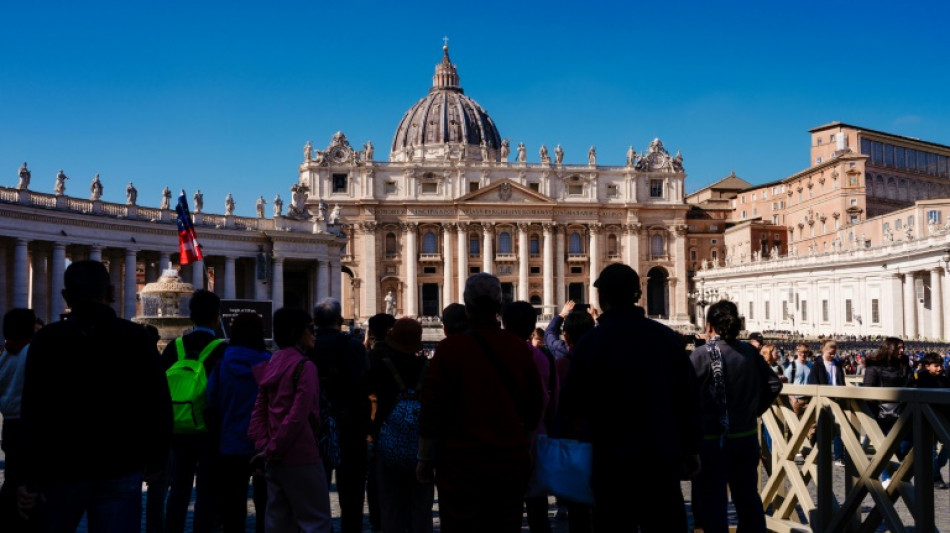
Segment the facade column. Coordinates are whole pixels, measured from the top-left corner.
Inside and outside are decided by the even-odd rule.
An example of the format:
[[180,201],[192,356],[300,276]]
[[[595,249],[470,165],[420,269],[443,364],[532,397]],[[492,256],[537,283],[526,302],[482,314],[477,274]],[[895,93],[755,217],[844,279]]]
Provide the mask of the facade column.
[[342,303],[342,273],[340,257],[338,254],[335,258],[331,257],[328,263],[328,281],[330,286],[329,289],[328,296],[336,299]]
[[930,338],[935,340],[944,338],[942,329],[944,309],[943,309],[941,280],[942,267],[930,270],[931,298],[931,333]]
[[378,301],[379,280],[377,278],[377,261],[376,232],[377,224],[374,220],[360,223],[359,228],[362,232],[361,239],[361,244],[363,248],[363,255],[360,259],[362,280],[360,284],[362,303],[360,307],[362,313],[366,316],[372,316],[379,312]]
[[275,311],[283,307],[284,277],[283,275],[284,257],[274,255],[272,259],[272,292],[271,297],[273,310]]
[[32,253],[32,276],[31,307],[34,311],[37,317],[41,319],[45,322],[49,322],[47,301],[48,287],[48,272],[47,263],[49,255],[44,243],[34,242]]
[[443,291],[442,304],[442,309],[454,301],[453,290],[453,252],[451,240],[452,233],[454,232],[455,228],[453,223],[445,223],[442,228],[443,244],[442,248],[443,258],[443,282],[442,287]]
[[468,277],[468,258],[469,254],[468,243],[468,233],[469,224],[460,222],[456,226],[457,249],[458,253],[458,286],[457,291],[458,297],[457,301],[464,304],[464,293],[466,281]]
[[232,256],[224,256],[224,299],[236,299],[236,259]]
[[417,260],[417,234],[418,224],[414,222],[408,222],[403,225],[403,230],[405,233],[405,252],[404,261],[406,270],[405,311],[406,316],[412,317],[416,317],[418,314],[417,302],[418,298]]
[[482,249],[483,263],[482,272],[493,273],[493,223],[482,223],[483,237],[483,245]]
[[687,263],[688,261],[686,241],[687,226],[683,225],[678,225],[673,228],[674,240],[673,254],[674,262],[674,276],[680,283],[671,284],[670,289],[670,318],[675,321],[680,322],[688,322],[688,313],[684,312],[687,299]]
[[908,272],[904,274],[903,296],[904,325],[904,337],[907,341],[916,339],[918,334],[917,325],[916,307],[915,282],[913,272]]
[[589,277],[588,300],[591,306],[599,310],[600,309],[597,291],[593,284],[596,280],[601,270],[599,243],[599,239],[603,226],[599,223],[591,223],[589,226],[589,245],[588,249],[589,257]]
[[316,270],[316,288],[314,300],[314,304],[330,296],[330,273],[329,262],[325,259],[317,261]]
[[13,297],[12,308],[29,308],[29,281],[28,240],[18,238],[15,242],[14,254],[13,277]]
[[51,321],[56,321],[65,312],[65,302],[62,292],[64,285],[64,277],[66,257],[66,249],[64,243],[54,242],[52,246],[52,251],[50,265],[51,278],[50,301],[50,317]]
[[529,260],[528,223],[518,223],[518,249],[519,253],[518,262],[518,299],[522,301],[529,301],[529,287],[528,278],[529,266],[528,264]]
[[118,250],[112,250],[109,255],[109,268],[110,282],[113,288],[114,294],[114,299],[112,306],[118,316],[122,316],[123,290],[124,285],[121,272],[122,268],[123,256]]
[[90,245],[88,255],[88,260],[97,261],[102,262],[102,247],[99,245]]
[[205,268],[205,260],[203,259],[199,261],[195,261],[191,263],[192,269],[192,284],[196,290],[203,289],[205,288],[204,280]]
[[555,233],[555,255],[554,260],[555,292],[554,311],[551,313],[557,313],[560,307],[566,303],[565,270],[565,250],[566,228],[564,225],[552,224],[552,229]]
[[624,256],[624,260],[626,264],[635,270],[638,274],[643,275],[639,268],[639,234],[641,226],[639,223],[625,224],[623,228],[625,237]]
[[554,317],[552,316],[558,312],[554,300],[554,262],[552,236],[555,226],[551,223],[544,223],[542,227],[543,231],[542,259],[543,285],[543,300],[542,315]]
[[137,287],[137,263],[136,250],[130,249],[126,249],[125,254],[124,294],[123,318],[130,319],[136,315]]

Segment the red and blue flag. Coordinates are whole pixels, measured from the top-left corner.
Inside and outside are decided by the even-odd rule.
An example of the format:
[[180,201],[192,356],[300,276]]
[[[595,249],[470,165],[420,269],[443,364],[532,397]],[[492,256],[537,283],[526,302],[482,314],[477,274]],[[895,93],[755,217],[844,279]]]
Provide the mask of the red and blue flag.
[[189,210],[186,197],[184,191],[181,191],[176,208],[179,240],[180,264],[184,265],[193,262],[201,261],[203,258]]

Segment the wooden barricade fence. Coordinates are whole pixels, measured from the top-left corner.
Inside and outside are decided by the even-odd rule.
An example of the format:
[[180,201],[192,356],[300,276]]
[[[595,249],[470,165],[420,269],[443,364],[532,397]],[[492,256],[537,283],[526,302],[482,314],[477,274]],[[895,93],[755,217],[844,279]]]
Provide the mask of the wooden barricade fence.
[[[890,531],[936,532],[933,456],[935,442],[950,443],[950,391],[939,389],[879,388],[852,386],[785,385],[781,395],[761,419],[771,441],[770,452],[763,437],[761,497],[766,510],[771,511],[766,521],[770,531],[855,532],[875,532],[882,524]],[[900,416],[888,433],[883,433],[872,410],[879,401],[904,403]],[[841,437],[845,458],[843,492],[840,473],[836,484],[832,441],[837,433]],[[789,403],[789,396],[810,396],[809,405],[798,417]],[[900,460],[898,452],[903,440],[913,443],[910,451]],[[882,483],[881,474],[886,468],[893,478],[888,486]],[[907,510],[901,513],[897,510],[898,501]],[[906,516],[910,512],[912,523],[903,523]]]

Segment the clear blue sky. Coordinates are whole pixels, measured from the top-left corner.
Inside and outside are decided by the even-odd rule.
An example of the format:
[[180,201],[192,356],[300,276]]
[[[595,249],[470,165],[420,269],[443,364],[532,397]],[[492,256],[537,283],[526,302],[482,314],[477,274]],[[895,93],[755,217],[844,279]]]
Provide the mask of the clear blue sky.
[[488,110],[503,137],[526,144],[530,161],[537,161],[539,145],[563,145],[566,162],[585,162],[588,147],[596,145],[599,164],[622,164],[628,144],[641,151],[657,136],[671,152],[682,151],[689,193],[733,171],[753,184],[779,179],[808,166],[808,128],[837,120],[948,145],[950,137],[950,2],[819,2],[807,0],[791,2],[433,2],[46,2],[4,1],[0,13],[0,184],[14,186],[19,165],[28,161],[34,189],[51,193],[58,169],[68,174],[67,194],[86,197],[93,174],[100,173],[107,201],[124,201],[125,184],[135,182],[141,205],[158,206],[162,187],[204,191],[206,211],[223,212],[226,193],[235,195],[238,215],[252,215],[257,195],[289,197],[307,139],[321,150],[340,129],[356,148],[372,139],[378,159],[386,159],[395,129],[404,112],[428,91],[445,35],[466,93]]

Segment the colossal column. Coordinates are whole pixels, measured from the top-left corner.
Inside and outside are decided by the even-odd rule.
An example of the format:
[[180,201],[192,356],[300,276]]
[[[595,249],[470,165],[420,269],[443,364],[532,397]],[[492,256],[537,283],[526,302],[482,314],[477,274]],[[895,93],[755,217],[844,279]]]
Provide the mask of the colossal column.
[[555,301],[553,303],[555,307],[553,313],[557,313],[559,309],[566,301],[565,289],[565,275],[564,271],[565,263],[565,239],[566,227],[556,224],[552,224],[552,229],[555,233],[555,259],[554,263],[555,277]]
[[362,281],[360,285],[362,301],[360,309],[367,316],[371,316],[379,312],[377,294],[378,289],[377,268],[376,231],[377,223],[373,221],[366,221],[358,224],[362,234],[361,241],[363,252],[361,260],[361,271]]
[[417,302],[418,291],[417,268],[417,249],[416,241],[418,224],[414,222],[408,222],[403,225],[403,229],[405,233],[405,254],[404,261],[406,269],[406,315],[410,317],[414,317],[418,315]]
[[117,250],[112,250],[109,254],[109,266],[110,282],[113,288],[114,294],[114,299],[112,306],[118,316],[122,316],[122,308],[123,300],[122,296],[124,285],[122,275],[122,269],[123,255],[121,251]]
[[271,297],[272,301],[272,306],[275,311],[283,306],[284,280],[283,272],[284,258],[281,256],[274,255],[272,259],[272,293]]
[[459,222],[456,226],[456,231],[458,258],[458,287],[457,291],[458,297],[457,301],[464,304],[464,292],[466,281],[468,277],[468,257],[469,253],[468,246],[468,238],[467,233],[469,225],[463,222]]
[[232,256],[225,256],[224,261],[224,299],[236,299],[236,259]]
[[122,316],[127,319],[133,318],[136,314],[137,275],[136,277],[137,263],[136,250],[126,248],[125,255],[124,290],[123,297],[124,304]]
[[492,232],[493,228],[493,223],[482,223],[483,237],[483,248],[482,252],[483,258],[483,264],[482,271],[488,273],[493,273],[493,236]]
[[31,306],[37,317],[47,322],[51,321],[47,315],[48,305],[47,307],[48,270],[47,265],[49,255],[44,243],[34,242],[32,254],[32,279]]
[[603,226],[599,223],[593,223],[589,225],[589,246],[588,250],[589,254],[589,286],[588,290],[589,296],[589,304],[594,308],[599,309],[599,301],[597,293],[597,289],[593,285],[597,278],[601,269],[599,246],[599,237]]
[[330,296],[330,271],[329,262],[325,259],[317,261],[316,270],[316,289],[314,297],[314,304]]
[[542,227],[543,229],[543,263],[542,267],[543,275],[543,306],[542,314],[552,316],[558,311],[554,301],[554,262],[552,240],[552,235],[555,226],[551,223],[544,223]]
[[623,227],[625,237],[624,258],[625,263],[635,270],[638,274],[643,275],[639,268],[639,233],[641,226],[639,223],[625,224]]
[[328,264],[329,290],[328,296],[336,299],[342,303],[342,274],[340,256],[338,255],[335,257],[331,257]]
[[64,276],[66,256],[64,243],[56,242],[52,246],[52,255],[50,263],[51,279],[50,302],[50,315],[51,321],[58,320],[60,316],[65,310],[65,301],[62,295],[62,291],[64,284]]
[[13,277],[13,297],[12,308],[29,308],[29,289],[28,241],[24,239],[19,238],[15,240],[14,254]]
[[529,290],[528,278],[529,268],[528,223],[518,223],[518,248],[519,252],[518,263],[518,299],[522,301],[529,301]]
[[453,290],[453,252],[451,244],[451,236],[455,228],[453,223],[444,223],[442,228],[443,242],[442,250],[443,256],[443,299],[442,306],[443,308],[454,301]]

